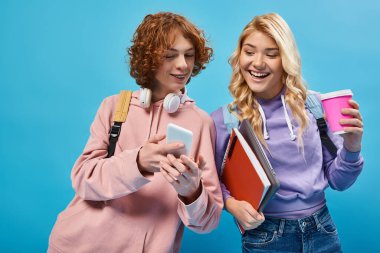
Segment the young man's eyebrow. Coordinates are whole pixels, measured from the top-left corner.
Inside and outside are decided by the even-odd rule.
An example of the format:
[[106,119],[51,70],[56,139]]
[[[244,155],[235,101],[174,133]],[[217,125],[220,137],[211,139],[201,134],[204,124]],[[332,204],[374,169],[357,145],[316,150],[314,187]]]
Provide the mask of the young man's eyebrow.
[[[174,48],[169,48],[168,51],[172,51],[177,52],[180,51]],[[186,52],[191,51],[196,49],[192,47],[188,49],[183,50]]]

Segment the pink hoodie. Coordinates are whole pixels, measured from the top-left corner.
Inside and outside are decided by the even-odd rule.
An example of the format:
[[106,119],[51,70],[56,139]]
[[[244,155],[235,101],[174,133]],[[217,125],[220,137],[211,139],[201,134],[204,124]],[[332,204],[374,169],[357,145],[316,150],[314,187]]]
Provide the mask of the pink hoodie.
[[[74,165],[71,176],[76,195],[70,204],[58,217],[50,236],[48,252],[179,252],[181,240],[185,225],[190,229],[199,233],[207,233],[217,227],[222,209],[223,202],[214,160],[214,147],[215,131],[213,122],[207,114],[196,106],[193,100],[189,99],[182,105],[176,113],[168,114],[162,107],[162,101],[155,102],[149,110],[140,107],[138,99],[139,91],[133,93],[126,122],[123,124],[114,156],[106,159],[108,143],[108,132],[112,123],[113,111],[117,103],[118,95],[106,98],[101,105],[91,127],[91,135],[83,152]],[[191,154],[196,160],[200,154],[204,157],[207,164],[203,170],[201,179],[203,188],[202,192],[198,199],[189,205],[185,205],[179,198],[175,190],[159,172],[147,177],[142,176],[137,166],[136,160],[139,149],[152,135],[166,133],[166,126],[171,122],[193,131],[193,142]]]

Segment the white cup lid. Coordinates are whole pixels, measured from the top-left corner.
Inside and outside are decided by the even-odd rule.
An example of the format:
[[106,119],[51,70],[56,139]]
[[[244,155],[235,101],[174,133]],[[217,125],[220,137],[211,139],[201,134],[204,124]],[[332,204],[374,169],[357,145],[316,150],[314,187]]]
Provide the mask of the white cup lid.
[[328,93],[322,94],[321,95],[321,100],[329,99],[331,98],[338,97],[342,96],[353,95],[353,93],[350,89],[346,89],[344,90],[340,90]]

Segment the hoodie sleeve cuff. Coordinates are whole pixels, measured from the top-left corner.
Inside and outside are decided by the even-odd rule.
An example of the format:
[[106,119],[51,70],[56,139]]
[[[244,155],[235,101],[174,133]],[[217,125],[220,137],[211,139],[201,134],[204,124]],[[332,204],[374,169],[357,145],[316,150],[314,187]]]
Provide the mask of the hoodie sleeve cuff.
[[353,163],[358,161],[360,157],[360,151],[356,152],[352,152],[348,150],[344,147],[343,147],[341,151],[340,155],[343,160],[347,162]]
[[222,191],[223,198],[224,204],[226,200],[231,197],[230,191],[227,189],[224,183],[220,182],[220,184]]
[[193,219],[194,217],[198,217],[200,213],[201,214],[202,214],[206,211],[207,203],[207,193],[205,190],[203,184],[202,187],[202,191],[198,198],[193,202],[192,203],[187,205],[179,198],[178,197],[180,205],[185,212],[186,217],[189,221]]
[[137,158],[140,148],[139,146],[139,148],[130,150],[126,150],[121,153],[114,158],[118,158],[121,160],[119,162],[123,164],[121,167],[121,171],[120,172],[123,178],[127,179],[126,182],[129,186],[130,189],[138,190],[140,188],[144,185],[150,182],[150,180],[143,176],[140,171],[137,164]]

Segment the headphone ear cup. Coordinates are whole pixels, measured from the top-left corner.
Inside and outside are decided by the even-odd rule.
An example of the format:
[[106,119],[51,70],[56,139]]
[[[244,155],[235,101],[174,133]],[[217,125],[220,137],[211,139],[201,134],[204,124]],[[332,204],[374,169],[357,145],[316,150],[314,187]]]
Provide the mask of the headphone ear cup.
[[141,88],[140,91],[139,99],[140,105],[144,108],[149,108],[150,106],[152,93],[150,89],[146,88]]
[[169,93],[165,98],[163,104],[163,106],[166,112],[171,113],[173,113],[177,111],[180,105],[181,101],[180,97],[177,94],[173,93]]

